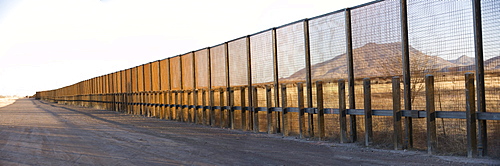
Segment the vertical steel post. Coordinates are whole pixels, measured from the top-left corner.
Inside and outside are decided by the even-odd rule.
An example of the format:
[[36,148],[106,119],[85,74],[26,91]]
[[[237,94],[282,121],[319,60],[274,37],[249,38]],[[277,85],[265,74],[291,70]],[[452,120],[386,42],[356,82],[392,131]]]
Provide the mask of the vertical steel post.
[[227,41],[224,45],[225,45],[225,57],[226,61],[225,62],[226,80],[226,95],[227,101],[226,105],[230,108],[226,110],[228,115],[228,119],[227,117],[225,126],[230,128],[234,128],[232,126],[233,122],[231,122],[235,119],[231,119],[234,117],[234,111],[231,98],[232,98],[232,93],[230,85],[230,78],[229,73],[230,75],[229,60],[229,46]]
[[180,87],[180,91],[178,91],[180,94],[179,101],[178,105],[180,105],[180,107],[178,107],[178,115],[179,121],[184,122],[184,113],[185,115],[184,108],[182,106],[185,104],[184,101],[185,92],[183,84],[183,69],[182,60],[183,56],[179,56],[179,65],[180,67],[178,72],[179,72]]
[[208,125],[216,125],[211,121],[215,119],[213,119],[213,115],[214,109],[213,110],[214,104],[214,99],[212,87],[211,68],[211,52],[210,47],[207,48],[208,54],[207,52],[208,56],[208,84],[209,102],[209,112],[208,110],[209,115],[207,116],[208,120],[207,118]]
[[171,58],[167,59],[167,64],[166,68],[167,68],[169,72],[167,73],[168,81],[168,93],[167,91],[168,99],[167,97],[168,101],[167,103],[170,105],[167,107],[168,111],[167,109],[168,115],[168,119],[171,120],[172,120],[173,116],[171,104],[172,104],[172,88],[171,73],[172,71],[170,69],[170,59]]
[[[309,29],[309,21],[310,20],[306,19],[303,21],[304,37],[304,48],[305,52],[306,80],[306,86],[307,94],[306,92],[307,104],[307,108],[313,108],[312,95],[312,86],[311,65],[310,50]],[[308,113],[308,133],[310,137],[314,137],[314,118],[313,113]]]
[[[273,66],[274,86],[274,99],[275,107],[279,107],[280,106],[279,97],[279,91],[278,64],[277,39],[276,28],[273,28],[272,31],[272,39],[273,59]],[[274,113],[277,126],[277,131],[275,131],[279,133],[281,132],[281,128],[280,125],[281,125],[280,121],[280,117],[284,116],[281,114],[283,113],[277,112]]]
[[[476,82],[477,104],[477,112],[486,112],[485,89],[484,72],[483,49],[482,28],[481,5],[481,0],[472,0],[473,4],[473,13],[474,35],[475,54],[476,74]],[[487,156],[488,147],[487,146],[487,125],[486,120],[478,120],[478,132],[479,130],[478,137],[479,140],[478,145],[478,150],[479,156]]]
[[196,55],[194,51],[192,53],[192,58],[193,64],[192,62],[193,78],[192,76],[193,82],[193,101],[194,107],[193,112],[194,122],[195,124],[199,123],[198,116],[198,111],[199,111],[197,107],[198,103],[198,92],[197,85],[196,68]]
[[[253,108],[253,91],[252,82],[251,61],[251,45],[250,36],[248,36],[246,37],[247,61],[247,68],[248,94],[248,103],[249,107],[248,112],[250,112],[251,117],[252,117],[254,109]],[[249,128],[247,129],[251,130],[252,129],[249,129],[253,127],[253,125],[247,125]],[[253,120],[249,120],[248,123],[253,123]]]
[[[355,96],[354,85],[355,85],[353,61],[352,35],[351,20],[351,13],[349,8],[345,9],[346,41],[346,49],[348,73],[348,91],[349,109],[355,109]],[[350,139],[353,143],[357,141],[356,122],[356,116],[354,115],[350,115]]]
[[[407,0],[401,0],[400,3],[401,30],[402,55],[402,59],[404,92],[404,110],[412,110],[411,101],[411,77],[410,68],[409,45],[408,34],[407,11]],[[412,117],[405,117],[405,139],[403,147],[405,149],[413,147],[413,136]]]

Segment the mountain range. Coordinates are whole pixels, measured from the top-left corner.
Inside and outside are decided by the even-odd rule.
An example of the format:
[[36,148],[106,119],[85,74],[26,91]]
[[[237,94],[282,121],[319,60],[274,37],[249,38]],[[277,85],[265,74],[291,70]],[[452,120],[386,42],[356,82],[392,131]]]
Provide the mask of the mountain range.
[[[354,73],[357,78],[370,77],[381,77],[401,75],[402,64],[401,61],[401,45],[400,41],[395,43],[386,43],[382,44],[372,43],[368,43],[361,47],[353,49],[353,55]],[[446,60],[440,57],[427,55],[412,47],[410,47],[410,64],[412,74],[422,74],[430,72],[438,72],[461,71],[473,70],[475,59],[464,55],[454,60]],[[313,79],[322,80],[341,78],[345,78],[347,74],[347,63],[346,54],[341,54],[323,62],[311,65],[311,74]],[[303,80],[306,75],[306,71],[304,67],[288,77],[279,80],[288,81]],[[485,61],[485,70],[500,68],[500,57],[496,57]]]

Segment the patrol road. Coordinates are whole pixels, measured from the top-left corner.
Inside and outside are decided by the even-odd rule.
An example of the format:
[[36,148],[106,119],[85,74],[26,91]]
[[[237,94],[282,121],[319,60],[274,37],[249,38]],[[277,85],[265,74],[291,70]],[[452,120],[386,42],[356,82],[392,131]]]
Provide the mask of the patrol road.
[[278,135],[259,134],[250,132],[209,127],[201,125],[136,116],[116,112],[56,104],[32,99],[19,99],[13,104],[0,108],[0,165],[402,165],[454,165],[495,164],[493,160],[474,159],[470,160],[463,157],[445,157],[429,156],[422,152],[408,151],[394,151],[382,150],[360,147],[354,144],[337,144],[326,142],[298,140],[293,137],[282,137]]

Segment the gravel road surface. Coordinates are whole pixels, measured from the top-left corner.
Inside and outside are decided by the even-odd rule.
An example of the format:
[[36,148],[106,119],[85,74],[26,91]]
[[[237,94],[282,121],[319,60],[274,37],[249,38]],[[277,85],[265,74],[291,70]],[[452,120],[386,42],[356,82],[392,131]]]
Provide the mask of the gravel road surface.
[[339,144],[327,142],[299,140],[292,137],[283,137],[279,135],[273,135],[209,127],[200,125],[130,115],[116,112],[56,104],[32,99],[19,99],[13,104],[0,108],[0,165],[154,165],[493,165],[500,164],[500,160],[488,159],[468,159],[464,157],[453,157],[431,156],[422,152],[410,151],[398,151],[382,150],[360,147],[354,144]]

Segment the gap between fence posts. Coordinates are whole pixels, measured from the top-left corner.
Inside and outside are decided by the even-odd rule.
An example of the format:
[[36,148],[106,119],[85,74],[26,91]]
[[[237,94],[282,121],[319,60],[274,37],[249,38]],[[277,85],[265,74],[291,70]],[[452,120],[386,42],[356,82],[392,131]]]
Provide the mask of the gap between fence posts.
[[434,91],[434,76],[432,75],[427,75],[425,76],[425,80],[426,106],[426,110],[427,118],[426,116],[427,130],[427,148],[428,154],[432,154],[436,153],[437,143],[436,122],[435,104]]
[[282,107],[282,130],[283,136],[289,136],[289,130],[288,117],[288,113],[287,106],[288,108],[287,101],[287,90],[286,84],[281,84],[281,95],[282,103],[281,101]]
[[224,101],[224,88],[220,88],[219,95],[219,106],[220,104],[219,114],[220,118],[219,116],[220,121],[219,121],[221,129],[222,128],[224,128],[226,123],[226,119],[225,117],[226,113],[226,109],[224,109],[225,102]]
[[305,136],[307,132],[305,124],[305,117],[304,100],[303,83],[297,83],[297,98],[299,113],[299,120],[298,118],[299,124],[299,135],[301,139],[305,138]]
[[276,133],[276,125],[274,125],[272,114],[273,113],[271,108],[272,106],[271,92],[271,88],[270,85],[265,85],[266,102],[267,122],[268,125],[267,126],[268,134],[272,134]]

